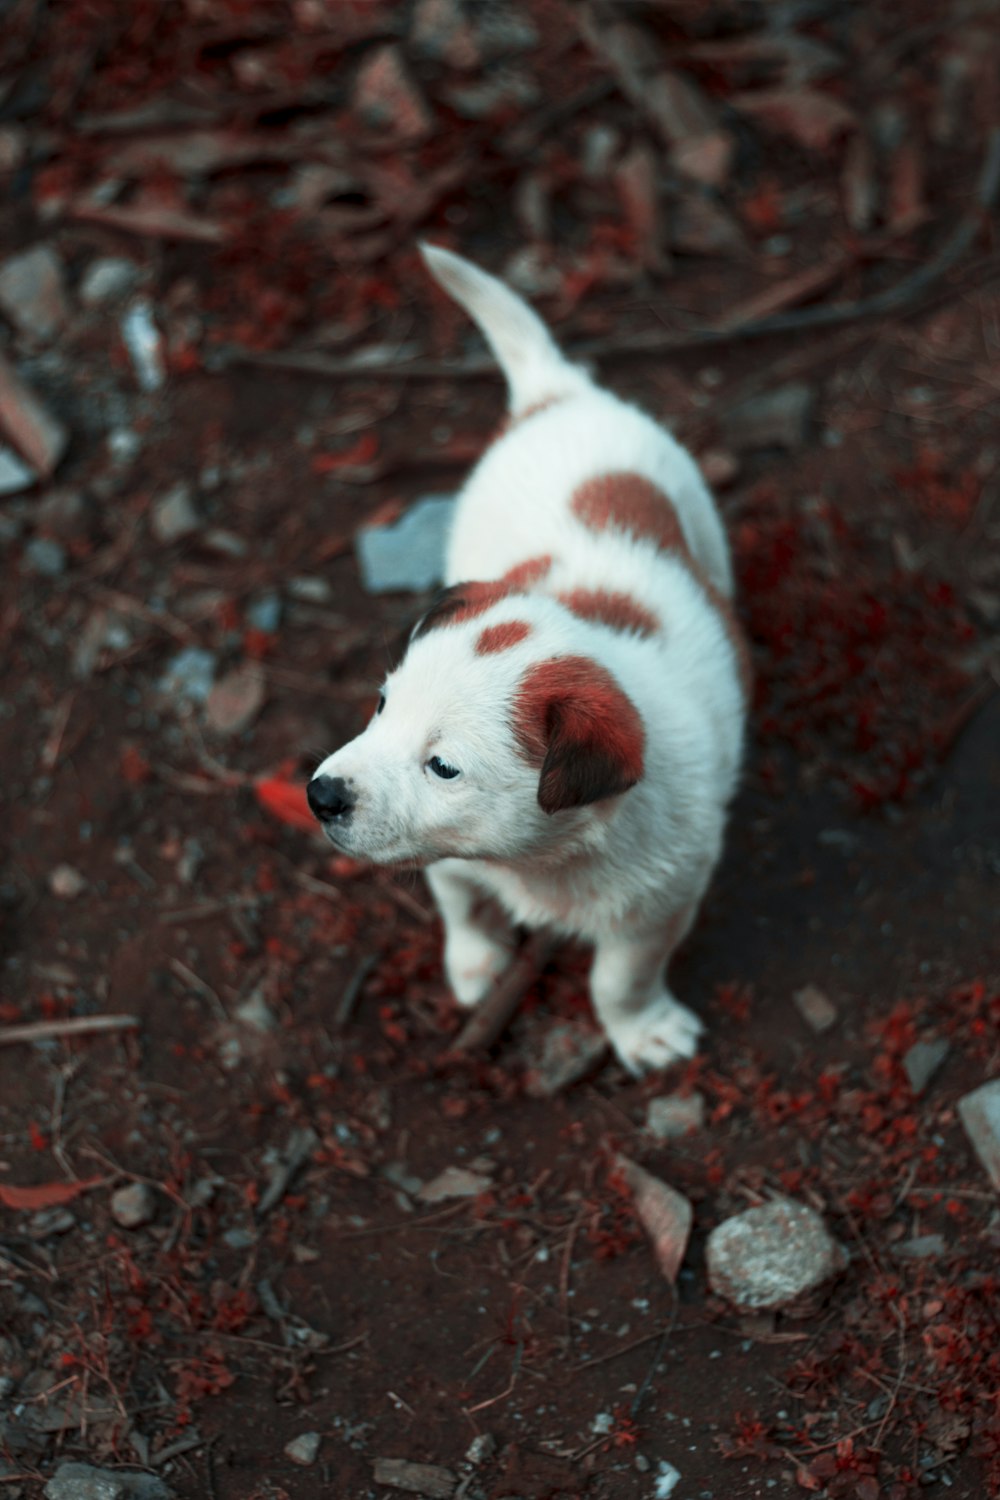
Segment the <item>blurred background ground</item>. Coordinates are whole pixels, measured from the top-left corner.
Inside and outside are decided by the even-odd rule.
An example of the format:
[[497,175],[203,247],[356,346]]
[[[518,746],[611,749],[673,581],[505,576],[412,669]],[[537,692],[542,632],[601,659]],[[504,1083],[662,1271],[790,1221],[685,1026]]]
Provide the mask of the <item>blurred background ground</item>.
[[[703,0],[582,6],[551,0],[190,0],[186,3],[8,0],[0,6],[0,579],[3,977],[0,987],[0,1483],[3,1495],[84,1500],[98,1491],[67,1459],[114,1472],[117,1494],[234,1499],[418,1493],[472,1497],[976,1497],[1000,1493],[997,1164],[987,1123],[964,1130],[958,1103],[998,1073],[1000,811],[997,182],[996,4]],[[503,393],[471,329],[428,285],[413,248],[420,234],[454,246],[511,279],[616,389],[672,423],[715,484],[730,529],[758,677],[752,750],[725,861],[674,977],[710,1029],[696,1064],[638,1084],[589,1050],[584,955],[562,954],[487,1059],[447,1059],[457,1022],[440,977],[437,930],[422,883],[335,860],[303,817],[301,784],[318,757],[364,724],[391,656],[426,595],[364,592],[354,540],[429,494],[450,494],[499,420]],[[740,1313],[708,1285],[704,1244],[716,1224],[780,1194],[812,1206],[850,1257],[840,1280],[794,1310]],[[687,1195],[695,1224],[675,1295],[657,1267],[617,1152]],[[66,1022],[125,1015],[109,1032],[74,1036]]]

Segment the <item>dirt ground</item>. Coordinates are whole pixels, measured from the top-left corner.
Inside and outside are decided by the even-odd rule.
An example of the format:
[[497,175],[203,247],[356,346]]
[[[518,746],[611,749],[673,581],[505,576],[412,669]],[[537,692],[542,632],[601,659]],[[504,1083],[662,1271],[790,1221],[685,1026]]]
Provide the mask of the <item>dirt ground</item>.
[[[8,5],[0,100],[0,624],[4,670],[0,701],[0,1496],[38,1497],[63,1459],[160,1476],[179,1500],[389,1496],[384,1458],[438,1467],[413,1479],[415,1493],[479,1497],[713,1500],[803,1494],[860,1500],[1000,1496],[1000,1212],[956,1106],[1000,1071],[1000,510],[997,506],[1000,285],[989,163],[998,29],[991,5],[845,6],[472,4],[190,3],[181,27],[153,0],[129,11],[76,1],[51,9]],[[472,333],[425,281],[412,246],[423,233],[512,276],[615,389],[671,422],[715,482],[733,546],[757,678],[751,747],[722,866],[672,977],[708,1028],[698,1060],[638,1083],[606,1059],[565,1085],[550,1077],[559,1044],[591,1040],[584,953],[559,953],[488,1056],[449,1052],[460,1023],[441,978],[438,928],[420,875],[368,870],[332,855],[304,813],[302,785],[317,760],[366,722],[386,668],[428,595],[364,592],[353,539],[428,494],[450,494],[502,415],[502,391]],[[849,1256],[841,1277],[793,1312],[741,1314],[709,1289],[704,1243],[720,1221],[780,1194],[814,1206]],[[662,1276],[616,1161],[622,1152],[688,1197],[695,1227],[675,1289]],[[662,1140],[647,1125],[650,1101],[680,1094],[704,1112],[691,1134]],[[915,1079],[913,1046],[941,1042],[929,1078]],[[5,266],[41,246],[48,254],[5,281]],[[105,1016],[111,1029],[74,1035],[66,1022]]]

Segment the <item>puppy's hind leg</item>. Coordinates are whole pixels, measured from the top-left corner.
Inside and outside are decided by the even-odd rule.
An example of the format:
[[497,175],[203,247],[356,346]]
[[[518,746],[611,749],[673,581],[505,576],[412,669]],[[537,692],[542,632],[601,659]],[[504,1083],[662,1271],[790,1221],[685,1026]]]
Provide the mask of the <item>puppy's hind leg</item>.
[[506,916],[470,876],[464,860],[448,859],[432,865],[425,871],[445,928],[444,963],[446,976],[457,1002],[464,1007],[473,1007],[485,997],[495,981],[509,966],[516,946],[512,927]]
[[595,1010],[621,1063],[634,1075],[661,1069],[677,1059],[694,1057],[703,1027],[698,1017],[676,1000],[666,984],[666,969],[673,952],[691,927],[697,908],[696,903],[673,916],[659,931],[603,937],[597,942],[591,974],[591,992]]

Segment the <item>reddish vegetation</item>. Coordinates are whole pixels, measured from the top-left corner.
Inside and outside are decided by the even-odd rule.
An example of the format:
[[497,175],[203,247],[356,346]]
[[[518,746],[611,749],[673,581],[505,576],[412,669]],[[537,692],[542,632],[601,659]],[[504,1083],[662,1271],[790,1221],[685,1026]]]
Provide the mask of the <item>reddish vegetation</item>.
[[580,588],[557,596],[560,602],[579,618],[605,625],[615,631],[632,632],[641,636],[655,635],[660,628],[661,622],[650,610],[625,593],[602,590],[591,590]]
[[538,800],[546,812],[584,805],[626,791],[642,777],[645,734],[640,717],[631,701],[603,666],[583,657],[558,657],[538,664],[526,673],[517,691],[513,712],[515,733],[530,762],[541,766]]
[[485,628],[476,639],[475,653],[484,655],[502,652],[525,640],[531,632],[530,625],[522,621],[509,621]]

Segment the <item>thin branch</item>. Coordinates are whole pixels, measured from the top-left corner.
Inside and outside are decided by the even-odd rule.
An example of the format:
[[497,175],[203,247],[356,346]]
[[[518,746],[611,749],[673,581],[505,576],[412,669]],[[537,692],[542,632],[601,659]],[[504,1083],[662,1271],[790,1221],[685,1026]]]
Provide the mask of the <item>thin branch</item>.
[[501,1036],[513,1017],[526,991],[538,976],[557,947],[557,940],[545,931],[533,935],[526,943],[508,970],[498,981],[489,995],[477,1008],[448,1050],[450,1054],[464,1054],[486,1050]]
[[22,1043],[27,1043],[59,1037],[106,1033],[116,1030],[139,1028],[140,1022],[138,1017],[126,1014],[106,1014],[21,1024],[0,1028],[0,1046]]

